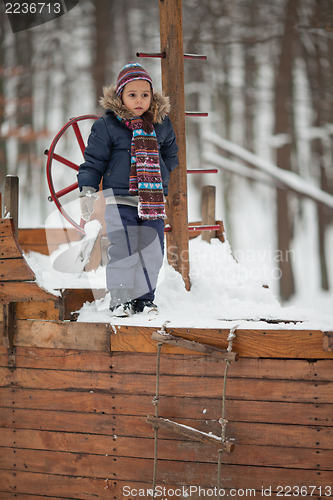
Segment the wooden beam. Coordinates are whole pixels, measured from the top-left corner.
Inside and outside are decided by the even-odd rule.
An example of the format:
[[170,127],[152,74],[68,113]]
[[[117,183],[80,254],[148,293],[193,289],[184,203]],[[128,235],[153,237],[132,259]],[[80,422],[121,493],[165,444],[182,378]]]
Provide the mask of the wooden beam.
[[182,0],[159,0],[161,52],[167,55],[161,59],[162,77],[162,86],[164,94],[170,97],[171,105],[170,117],[177,138],[179,165],[170,175],[169,194],[167,198],[166,207],[168,222],[172,229],[167,235],[167,253],[169,262],[183,277],[186,289],[190,289],[188,250],[188,236],[187,181],[186,153],[185,111],[183,47]]
[[217,436],[210,435],[196,429],[192,427],[186,426],[170,420],[159,417],[155,417],[151,415],[147,415],[147,423],[149,423],[155,428],[162,428],[166,430],[171,431],[183,436],[208,444],[214,445],[223,450],[230,453],[234,450],[234,444],[226,441],[224,442]]

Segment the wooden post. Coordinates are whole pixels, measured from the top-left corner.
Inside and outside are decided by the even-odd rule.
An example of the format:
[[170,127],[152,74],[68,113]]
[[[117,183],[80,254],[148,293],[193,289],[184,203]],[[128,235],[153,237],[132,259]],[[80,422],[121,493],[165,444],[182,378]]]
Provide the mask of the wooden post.
[[18,207],[19,177],[12,175],[6,175],[4,183],[4,190],[3,203],[4,207],[3,212],[3,216],[5,217],[9,215],[13,220],[16,235],[18,232]]
[[[215,214],[215,210],[216,190],[215,186],[204,186],[202,190],[202,204],[201,208],[202,218],[202,225],[216,225]],[[214,231],[202,231],[202,240],[209,242],[214,235]]]
[[167,254],[169,263],[182,275],[186,288],[190,289],[188,250],[188,239],[187,180],[186,157],[185,106],[184,83],[184,70],[182,8],[182,0],[159,0],[161,52],[166,54],[165,58],[161,59],[162,75],[162,86],[164,94],[170,97],[171,107],[170,117],[177,139],[179,150],[179,166],[172,172],[169,187],[169,194],[167,198],[166,210],[171,230],[167,235]]

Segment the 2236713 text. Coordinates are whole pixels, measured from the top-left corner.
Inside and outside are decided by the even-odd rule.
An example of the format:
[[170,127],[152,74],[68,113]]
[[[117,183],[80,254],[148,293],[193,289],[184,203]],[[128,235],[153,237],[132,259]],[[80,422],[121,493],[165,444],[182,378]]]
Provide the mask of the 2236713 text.
[[284,497],[313,496],[317,496],[330,497],[332,494],[332,486],[308,486],[277,486],[276,491],[276,497]]
[[5,6],[5,10],[6,14],[36,14],[36,13],[40,14],[44,12],[50,14],[61,14],[61,2],[53,3],[49,3],[37,2],[39,3],[32,2],[30,3],[26,2],[20,3],[22,2],[6,2]]

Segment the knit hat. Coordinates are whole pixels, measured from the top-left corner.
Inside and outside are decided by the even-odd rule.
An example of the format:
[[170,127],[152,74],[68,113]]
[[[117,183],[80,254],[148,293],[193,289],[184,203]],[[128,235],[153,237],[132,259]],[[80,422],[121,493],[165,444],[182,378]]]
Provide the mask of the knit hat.
[[139,64],[135,62],[130,62],[124,66],[120,72],[117,79],[116,90],[117,97],[120,97],[124,87],[128,83],[135,80],[145,80],[149,82],[151,86],[153,92],[153,83],[151,78],[144,68]]

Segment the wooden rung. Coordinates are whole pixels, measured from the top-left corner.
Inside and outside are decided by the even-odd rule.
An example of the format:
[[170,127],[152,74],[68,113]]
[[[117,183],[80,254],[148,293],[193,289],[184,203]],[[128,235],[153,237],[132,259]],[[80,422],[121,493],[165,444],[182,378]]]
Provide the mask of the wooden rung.
[[228,361],[235,361],[239,358],[238,353],[233,352],[229,352],[225,350],[195,341],[192,341],[178,337],[168,334],[162,334],[158,332],[153,332],[152,339],[156,341],[182,348],[221,358]]
[[166,419],[160,417],[156,417],[152,415],[148,415],[146,421],[151,424],[155,428],[162,428],[166,430],[172,431],[183,436],[188,437],[201,442],[212,444],[216,446],[224,451],[229,453],[234,451],[235,444],[227,441],[223,442],[220,437],[206,433],[194,428]]

